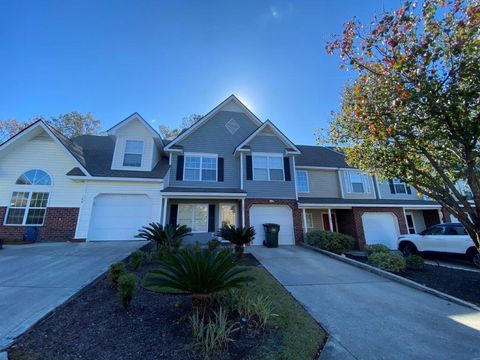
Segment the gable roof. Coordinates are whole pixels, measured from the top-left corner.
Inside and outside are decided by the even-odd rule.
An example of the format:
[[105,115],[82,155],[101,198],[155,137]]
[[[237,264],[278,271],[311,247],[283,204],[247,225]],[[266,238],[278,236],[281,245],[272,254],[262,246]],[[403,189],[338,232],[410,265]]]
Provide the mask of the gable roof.
[[232,94],[223,101],[198,121],[188,128],[184,130],[175,138],[164,147],[166,151],[174,149],[175,144],[184,139],[193,132],[204,124],[221,110],[224,106],[230,102],[233,102],[238,105],[255,124],[257,126],[261,126],[262,124],[261,120],[242,103],[236,96]]
[[130,122],[134,120],[138,120],[145,125],[149,132],[151,132],[152,136],[158,138],[159,138],[163,145],[163,140],[160,134],[137,112],[135,112],[106,131],[108,132],[106,133],[115,133],[115,131],[122,127],[126,125]]
[[301,155],[296,158],[296,166],[328,167],[335,168],[353,168],[346,163],[345,155],[339,152],[327,147],[306,145],[298,145],[299,150],[301,151]]
[[65,150],[68,155],[79,165],[78,167],[83,173],[89,174],[85,167],[85,160],[82,148],[76,144],[66,137],[53,127],[44,121],[40,119],[30,125],[22,130],[0,145],[0,150],[4,149],[35,129],[41,127],[61,148]]
[[297,148],[297,146],[290,141],[270,120],[268,120],[258,128],[241,143],[235,150],[235,152],[240,151],[253,139],[265,129],[269,127],[272,131],[288,148],[288,152],[292,154],[300,154],[301,151]]

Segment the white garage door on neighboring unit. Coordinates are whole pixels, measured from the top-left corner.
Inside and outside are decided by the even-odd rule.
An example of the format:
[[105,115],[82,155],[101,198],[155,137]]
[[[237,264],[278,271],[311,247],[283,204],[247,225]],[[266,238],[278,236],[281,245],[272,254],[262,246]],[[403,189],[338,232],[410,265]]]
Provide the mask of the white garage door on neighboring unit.
[[151,221],[152,213],[152,205],[151,200],[147,195],[127,194],[101,194],[96,197],[92,206],[92,211],[90,225],[87,240],[92,241],[119,240],[138,240],[135,236],[140,228],[147,225]]
[[294,235],[292,209],[288,206],[276,205],[253,205],[250,209],[250,225],[255,227],[256,235],[252,245],[262,245],[265,238],[263,223],[275,223],[280,225],[279,240],[279,245],[290,245],[294,244]]
[[371,212],[362,214],[362,220],[366,245],[377,244],[382,244],[391,249],[396,249],[397,239],[399,235],[399,227],[397,217],[392,213],[379,213]]

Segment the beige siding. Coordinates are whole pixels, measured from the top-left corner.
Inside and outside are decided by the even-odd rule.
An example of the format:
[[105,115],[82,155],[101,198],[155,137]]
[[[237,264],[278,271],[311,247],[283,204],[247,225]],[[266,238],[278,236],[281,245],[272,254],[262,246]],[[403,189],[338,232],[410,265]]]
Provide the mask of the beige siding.
[[[316,230],[324,230],[324,227],[322,214],[324,213],[328,213],[328,209],[308,209],[307,211],[306,209],[306,214],[312,214],[313,224],[313,228],[307,228],[307,231]],[[332,216],[335,216],[335,210],[332,210]]]
[[357,193],[348,193],[345,181],[345,171],[340,171],[340,175],[341,185],[343,190],[344,196],[344,198],[351,199],[375,199],[376,197],[375,186],[373,182],[373,178],[369,175],[368,179],[370,187],[370,193],[359,194]]
[[[337,198],[341,197],[337,171],[333,170],[314,170],[308,169],[309,193],[299,193],[299,197],[324,197]],[[301,171],[303,169],[296,169]]]
[[[10,146],[8,150],[4,152],[0,158],[0,206],[9,206],[11,199],[12,191],[19,191],[44,190],[50,192],[48,207],[79,207],[83,192],[83,184],[72,181],[65,174],[74,167],[78,166],[78,163],[73,160],[63,147],[49,137],[43,136],[38,136],[28,141],[21,139]],[[21,174],[32,169],[40,169],[46,171],[52,177],[53,186],[38,186],[16,185],[16,181]]]

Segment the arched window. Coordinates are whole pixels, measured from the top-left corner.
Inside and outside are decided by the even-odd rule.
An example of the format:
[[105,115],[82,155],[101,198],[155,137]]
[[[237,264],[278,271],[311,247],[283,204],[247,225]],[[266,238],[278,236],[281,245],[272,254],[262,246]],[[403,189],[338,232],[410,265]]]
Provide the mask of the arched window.
[[37,169],[33,169],[28,171],[24,173],[17,179],[16,184],[25,185],[51,185],[51,179],[50,177],[45,171]]

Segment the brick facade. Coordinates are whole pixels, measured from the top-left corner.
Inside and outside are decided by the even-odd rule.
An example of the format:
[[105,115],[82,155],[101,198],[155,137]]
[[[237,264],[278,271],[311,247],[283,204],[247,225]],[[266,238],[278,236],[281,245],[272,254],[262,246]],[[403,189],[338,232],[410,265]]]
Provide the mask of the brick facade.
[[295,243],[298,244],[303,242],[303,238],[302,217],[301,211],[298,207],[298,202],[294,199],[273,199],[272,202],[268,199],[256,198],[246,198],[245,201],[245,222],[246,226],[250,226],[250,210],[251,206],[256,204],[273,205],[288,205],[292,209],[293,223],[294,229]]
[[[74,240],[76,226],[79,212],[79,208],[70,208],[48,207],[46,213],[44,223],[44,225],[39,227],[40,231],[40,241],[61,241]],[[4,226],[7,207],[0,207],[0,220],[2,225],[0,225],[0,238],[7,242],[19,242],[23,241],[23,235],[28,227],[29,226]]]

